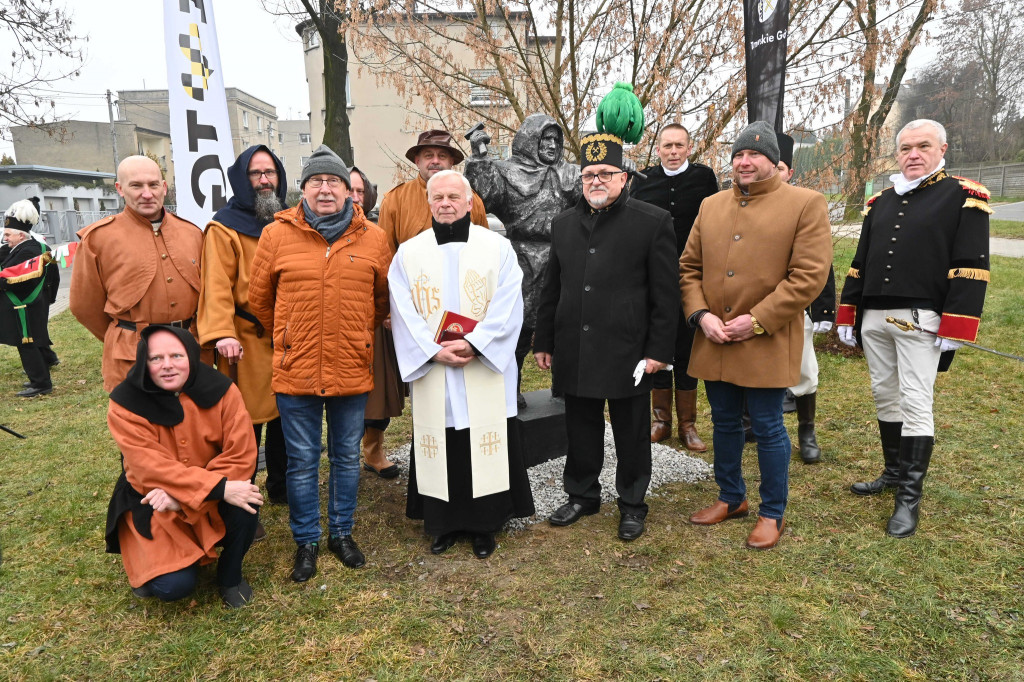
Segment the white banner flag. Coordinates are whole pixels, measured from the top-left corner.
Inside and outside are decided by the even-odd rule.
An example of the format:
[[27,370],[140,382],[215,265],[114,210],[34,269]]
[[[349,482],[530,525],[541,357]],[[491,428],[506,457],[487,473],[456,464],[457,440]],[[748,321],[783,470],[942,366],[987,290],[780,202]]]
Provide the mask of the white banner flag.
[[232,192],[224,171],[234,162],[234,157],[212,0],[164,0],[164,20],[172,153],[176,194],[177,214],[203,228],[217,210],[226,204]]

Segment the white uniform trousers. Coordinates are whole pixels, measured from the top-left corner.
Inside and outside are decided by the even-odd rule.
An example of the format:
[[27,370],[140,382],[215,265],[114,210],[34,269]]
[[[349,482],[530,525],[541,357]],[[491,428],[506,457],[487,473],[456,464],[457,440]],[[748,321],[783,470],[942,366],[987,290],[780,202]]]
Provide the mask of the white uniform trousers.
[[[935,345],[935,335],[916,331],[905,332],[885,321],[887,315],[913,322],[913,311],[908,308],[883,310],[864,310],[861,337],[870,375],[878,421],[903,423],[902,436],[934,436],[933,409],[933,391],[940,355],[939,349]],[[940,315],[932,311],[918,309],[918,325],[926,330],[938,330]]]
[[800,383],[789,389],[792,394],[797,397],[808,395],[817,392],[819,370],[813,342],[813,323],[809,315],[804,310],[804,342],[801,361],[801,370]]

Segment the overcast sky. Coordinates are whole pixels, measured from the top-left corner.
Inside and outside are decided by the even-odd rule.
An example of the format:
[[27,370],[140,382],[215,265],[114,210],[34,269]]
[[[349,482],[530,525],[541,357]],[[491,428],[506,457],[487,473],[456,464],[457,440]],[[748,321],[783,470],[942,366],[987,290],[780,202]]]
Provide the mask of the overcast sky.
[[[167,77],[163,31],[163,0],[132,0],[128,2],[108,0],[65,3],[74,18],[74,33],[88,37],[81,75],[53,87],[62,94],[53,94],[60,115],[83,120],[108,121],[105,92],[132,89],[167,89]],[[213,5],[223,67],[223,81],[227,87],[239,88],[275,106],[279,120],[305,118],[310,110],[304,71],[302,46],[292,21],[278,18],[264,11],[259,0],[205,0]],[[0,34],[0,54],[10,53],[7,34]],[[13,147],[7,139],[0,142],[0,152],[12,153]]]

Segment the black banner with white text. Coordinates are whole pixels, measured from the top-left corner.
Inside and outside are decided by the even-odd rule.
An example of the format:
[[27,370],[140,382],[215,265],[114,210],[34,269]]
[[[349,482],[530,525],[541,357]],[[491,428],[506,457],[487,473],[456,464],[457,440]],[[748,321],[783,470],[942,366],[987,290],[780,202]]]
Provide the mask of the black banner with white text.
[[776,131],[782,131],[786,64],[788,40],[789,0],[744,0],[744,28],[746,63],[748,123],[761,120],[771,123]]

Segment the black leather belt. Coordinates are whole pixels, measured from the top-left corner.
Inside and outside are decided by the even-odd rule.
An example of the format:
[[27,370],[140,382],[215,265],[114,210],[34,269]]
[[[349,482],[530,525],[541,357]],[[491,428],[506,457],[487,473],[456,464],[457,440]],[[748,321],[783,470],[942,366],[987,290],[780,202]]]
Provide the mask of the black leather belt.
[[235,305],[235,315],[253,324],[255,328],[257,338],[262,338],[265,331],[264,327],[254,315],[246,311],[239,306]]
[[[190,319],[159,323],[141,323],[146,326],[152,324],[158,324],[186,329],[190,329],[194,318],[188,318]],[[116,322],[116,326],[130,331],[137,331],[138,323],[126,320],[118,319]]]

